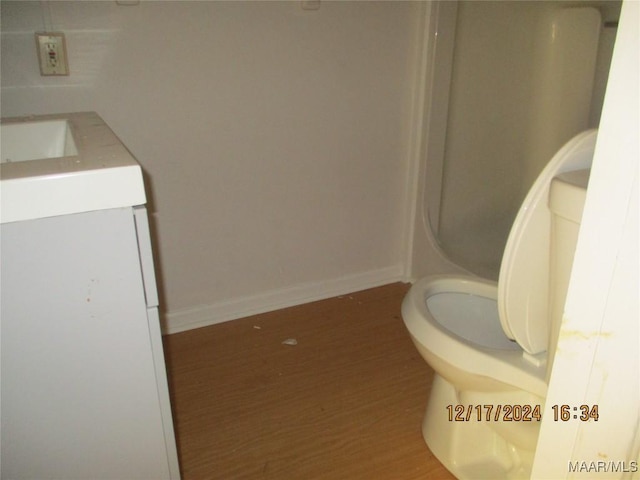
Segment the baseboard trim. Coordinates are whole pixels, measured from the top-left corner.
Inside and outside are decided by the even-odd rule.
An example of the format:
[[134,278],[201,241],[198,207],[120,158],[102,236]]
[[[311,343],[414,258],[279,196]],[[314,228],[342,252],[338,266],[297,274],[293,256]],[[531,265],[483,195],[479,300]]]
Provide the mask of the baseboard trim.
[[212,325],[292,306],[333,297],[404,280],[402,264],[390,267],[320,282],[311,282],[287,288],[274,290],[211,304],[169,312],[164,315],[162,329],[164,334],[171,334]]

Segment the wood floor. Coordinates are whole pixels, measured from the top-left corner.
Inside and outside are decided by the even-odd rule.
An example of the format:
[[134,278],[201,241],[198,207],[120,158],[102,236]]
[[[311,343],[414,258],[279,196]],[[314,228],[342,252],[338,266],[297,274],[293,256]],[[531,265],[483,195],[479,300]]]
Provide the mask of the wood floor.
[[[409,285],[398,283],[349,295],[168,336],[164,340],[176,432],[183,480],[216,479],[232,480],[241,479],[364,479],[368,480],[449,479],[454,478],[431,454],[424,442],[420,430],[432,373],[411,342],[400,317],[400,303]],[[282,344],[286,339],[296,339],[297,345]]]

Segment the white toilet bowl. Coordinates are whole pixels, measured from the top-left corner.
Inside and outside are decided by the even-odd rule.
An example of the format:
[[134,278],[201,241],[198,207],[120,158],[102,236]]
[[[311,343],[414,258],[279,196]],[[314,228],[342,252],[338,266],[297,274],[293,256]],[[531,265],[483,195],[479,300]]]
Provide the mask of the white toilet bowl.
[[[597,131],[588,131],[576,136],[555,155],[533,185],[516,218],[507,242],[498,283],[469,276],[439,275],[424,278],[413,285],[403,301],[402,316],[411,337],[421,355],[435,371],[433,383],[422,429],[426,443],[437,458],[458,478],[529,478],[536,446],[547,387],[547,382],[561,318],[588,178],[583,174],[567,179],[559,174],[590,168]],[[564,202],[576,202],[577,208],[555,208]],[[570,224],[569,228],[557,228],[558,222]],[[585,184],[576,184],[575,178],[583,179]]]
[[[458,478],[525,478],[530,470],[540,425],[538,418],[544,405],[546,365],[545,355],[528,355],[518,344],[507,337],[502,330],[498,316],[496,283],[471,277],[453,276],[436,276],[424,278],[412,286],[403,303],[402,315],[411,337],[421,355],[436,372],[422,429],[424,438],[434,455]],[[530,420],[518,422],[507,421],[515,414],[511,407],[517,408],[516,418],[527,416]]]
[[413,285],[404,300],[402,308],[402,316],[413,341],[424,358],[431,362],[442,362],[442,368],[437,370],[439,374],[462,390],[488,391],[511,390],[516,387],[543,397],[547,387],[545,380],[546,366],[545,356],[528,355],[520,346],[505,335],[500,326],[497,307],[497,283],[473,277],[455,276],[436,276],[424,278]]

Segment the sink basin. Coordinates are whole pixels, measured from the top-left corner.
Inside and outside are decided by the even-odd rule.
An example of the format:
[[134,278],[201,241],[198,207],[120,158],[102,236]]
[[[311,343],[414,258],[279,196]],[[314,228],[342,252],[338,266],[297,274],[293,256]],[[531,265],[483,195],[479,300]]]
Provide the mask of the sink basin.
[[47,121],[28,122],[0,125],[0,132],[1,158],[0,163],[25,161],[48,158],[54,158],[77,155],[78,152],[67,120],[51,120]]
[[0,121],[0,223],[23,221],[99,210],[135,206],[147,203],[140,165],[109,127],[94,111],[64,114],[9,118]]

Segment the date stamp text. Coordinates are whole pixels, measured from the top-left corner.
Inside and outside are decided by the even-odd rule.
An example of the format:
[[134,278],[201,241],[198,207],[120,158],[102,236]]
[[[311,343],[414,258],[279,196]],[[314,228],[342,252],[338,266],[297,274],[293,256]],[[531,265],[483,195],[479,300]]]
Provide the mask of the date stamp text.
[[[448,421],[453,422],[486,421],[501,422],[540,422],[542,418],[542,407],[538,404],[466,404],[450,404],[446,406]],[[584,421],[598,421],[599,415],[598,405],[584,405],[574,406],[562,404],[564,405],[553,405],[551,409],[554,421],[567,422],[571,420]]]
[[447,405],[448,420],[457,422],[464,421],[468,422],[474,420],[479,422],[484,421],[514,421],[518,422],[523,421],[527,422],[540,421],[542,417],[541,409],[541,405],[517,404],[498,404],[466,405],[459,404],[455,405]]

